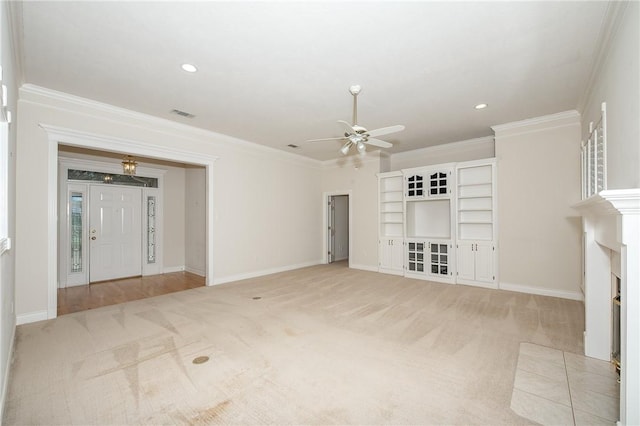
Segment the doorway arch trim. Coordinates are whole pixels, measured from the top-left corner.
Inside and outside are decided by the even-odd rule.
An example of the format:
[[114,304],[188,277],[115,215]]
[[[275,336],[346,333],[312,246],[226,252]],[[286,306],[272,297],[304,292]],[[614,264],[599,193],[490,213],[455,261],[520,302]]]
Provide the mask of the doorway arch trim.
[[48,139],[48,181],[47,185],[48,197],[48,217],[47,232],[48,236],[47,259],[47,282],[48,296],[47,319],[57,318],[57,266],[58,234],[57,230],[58,210],[58,144],[70,145],[80,147],[148,157],[158,159],[174,161],[203,166],[205,167],[206,183],[206,271],[205,282],[207,286],[213,285],[213,214],[213,166],[218,157],[211,155],[175,148],[171,148],[150,143],[102,135],[39,123],[40,127],[46,132]]

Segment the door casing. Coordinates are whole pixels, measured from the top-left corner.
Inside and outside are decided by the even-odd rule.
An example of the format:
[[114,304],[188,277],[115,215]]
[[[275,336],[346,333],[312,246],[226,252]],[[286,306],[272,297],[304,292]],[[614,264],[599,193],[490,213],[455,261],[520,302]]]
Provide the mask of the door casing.
[[353,207],[352,202],[353,198],[352,194],[352,190],[344,190],[340,191],[334,191],[324,192],[322,200],[323,224],[323,254],[322,259],[325,264],[330,263],[328,254],[329,248],[329,216],[327,207],[332,196],[344,195],[348,196],[348,210],[349,244],[349,252],[348,259],[349,267],[351,267],[352,261],[352,254],[353,240],[352,236],[353,224]]

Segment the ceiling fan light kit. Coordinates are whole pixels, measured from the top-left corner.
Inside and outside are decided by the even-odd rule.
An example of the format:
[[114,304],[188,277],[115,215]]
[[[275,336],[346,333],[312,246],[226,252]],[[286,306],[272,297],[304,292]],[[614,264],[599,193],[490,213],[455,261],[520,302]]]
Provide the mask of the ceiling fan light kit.
[[402,131],[405,127],[402,125],[396,125],[377,129],[369,131],[364,127],[357,124],[357,97],[361,90],[361,85],[353,85],[348,89],[354,99],[353,106],[353,124],[338,119],[338,123],[342,124],[346,130],[343,137],[335,138],[328,138],[308,140],[307,142],[312,142],[334,140],[346,140],[345,144],[339,150],[343,155],[347,155],[352,145],[355,146],[358,152],[363,155],[366,151],[366,144],[383,148],[388,148],[393,147],[391,143],[378,139],[373,138],[373,136],[381,136]]

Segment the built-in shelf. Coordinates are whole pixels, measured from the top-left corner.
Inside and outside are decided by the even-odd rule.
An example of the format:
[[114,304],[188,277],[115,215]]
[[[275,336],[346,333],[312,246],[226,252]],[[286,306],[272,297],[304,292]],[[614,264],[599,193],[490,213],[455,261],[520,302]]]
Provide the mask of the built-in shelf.
[[[494,265],[496,228],[495,221],[496,198],[495,187],[495,159],[488,159],[458,163],[450,163],[379,174],[379,271],[421,279],[495,287]],[[463,274],[458,274],[459,267],[464,267]]]

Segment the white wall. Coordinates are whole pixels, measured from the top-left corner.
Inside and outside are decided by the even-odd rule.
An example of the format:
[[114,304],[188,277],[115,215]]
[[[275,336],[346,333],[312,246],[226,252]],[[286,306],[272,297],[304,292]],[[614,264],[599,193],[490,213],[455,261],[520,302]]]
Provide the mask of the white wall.
[[607,161],[608,189],[640,188],[640,69],[639,65],[640,47],[640,4],[636,2],[621,2],[617,7],[623,8],[607,49],[604,53],[593,77],[593,84],[588,94],[583,114],[582,139],[587,140],[589,122],[598,120],[600,116],[600,104],[606,101],[607,115]]
[[495,153],[494,146],[494,138],[491,136],[429,147],[391,155],[390,160],[390,168],[382,171],[394,171],[409,168],[454,162],[459,162],[490,158],[494,157]]
[[[367,153],[365,157],[353,155],[334,161],[325,162],[322,174],[322,192],[327,193],[338,191],[344,193],[351,191],[351,208],[352,226],[350,230],[350,235],[352,251],[349,259],[350,267],[368,270],[377,270],[378,261],[377,256],[378,249],[377,216],[378,197],[377,190],[377,178],[376,173],[380,173],[380,157],[378,152]],[[323,200],[317,199],[318,211],[326,210]]]
[[[214,247],[213,282],[222,282],[321,262],[321,235],[322,213],[318,207],[321,181],[320,163],[291,154],[257,146],[248,142],[83,99],[27,85],[21,88],[18,108],[22,119],[18,124],[17,191],[21,195],[16,201],[16,312],[24,318],[37,318],[47,311],[48,301],[47,245],[42,243],[42,235],[48,235],[48,197],[46,184],[49,174],[47,133],[38,125],[42,124],[135,141],[166,149],[181,149],[202,155],[219,156],[214,166],[214,195],[213,220]],[[165,234],[165,246],[171,243]]]
[[[17,107],[18,89],[21,71],[15,55],[15,47],[12,40],[9,7],[9,2],[1,1],[0,6],[0,59],[3,73],[2,82],[8,88],[8,104],[7,109],[11,111],[13,123],[9,125],[8,190],[8,212],[1,211],[0,215],[7,214],[8,224],[8,235],[13,241],[15,246],[15,204],[16,200],[15,183],[16,166],[15,162],[16,138],[16,124],[18,120]],[[15,274],[14,270],[15,256],[15,249],[6,252],[0,256],[0,419],[2,414],[6,392],[16,319],[14,311],[15,287]]]
[[185,269],[190,272],[204,276],[206,268],[205,260],[206,252],[205,236],[206,222],[206,192],[205,169],[201,167],[190,167],[186,169],[185,182],[185,249]]
[[553,115],[494,127],[497,163],[499,274],[500,288],[570,298],[581,299],[581,266],[580,262],[581,240],[581,221],[577,213],[571,206],[580,200],[580,115],[575,111]]

